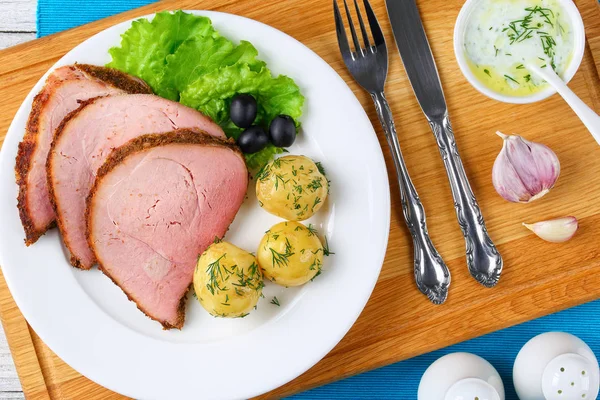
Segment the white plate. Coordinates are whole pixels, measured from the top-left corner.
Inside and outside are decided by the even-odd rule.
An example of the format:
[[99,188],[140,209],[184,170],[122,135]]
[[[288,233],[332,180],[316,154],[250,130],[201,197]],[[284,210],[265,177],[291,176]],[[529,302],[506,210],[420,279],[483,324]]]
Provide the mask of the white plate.
[[[390,213],[389,187],[382,153],[370,122],[355,96],[333,69],[304,45],[276,29],[249,19],[222,13],[203,11],[194,13],[210,17],[219,32],[235,41],[243,39],[252,42],[275,74],[283,73],[295,79],[307,99],[302,119],[303,133],[289,151],[293,154],[304,154],[322,162],[332,182],[331,195],[326,206],[313,221],[328,238],[333,255],[326,259],[322,275],[303,287],[291,289],[268,285],[257,309],[244,319],[216,319],[207,314],[193,297],[189,299],[185,327],[180,331],[162,331],[159,324],[145,317],[110,280],[97,271],[80,271],[69,266],[56,229],[48,233],[33,246],[26,248],[16,206],[17,188],[13,173],[18,142],[22,139],[33,96],[42,88],[45,76],[34,87],[15,116],[0,154],[0,264],[13,297],[28,322],[47,345],[68,364],[91,380],[122,394],[142,399],[168,399],[197,397],[216,399],[245,398],[261,394],[282,385],[303,373],[325,356],[341,339],[356,320],[370,296],[380,271],[387,243]],[[259,208],[251,190],[225,239],[254,252],[265,230],[280,220]],[[74,48],[53,67],[78,62],[102,65],[109,61],[107,49],[120,43],[120,36],[132,23],[126,22],[103,31]],[[278,297],[281,308],[269,303],[274,295]]]

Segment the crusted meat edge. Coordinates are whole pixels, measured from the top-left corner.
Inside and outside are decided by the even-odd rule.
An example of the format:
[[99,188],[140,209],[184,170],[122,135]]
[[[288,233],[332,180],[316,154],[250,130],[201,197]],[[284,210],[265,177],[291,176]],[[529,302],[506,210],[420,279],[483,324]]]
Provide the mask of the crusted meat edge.
[[[19,214],[25,233],[25,244],[28,246],[34,243],[49,229],[56,225],[54,220],[47,225],[41,229],[36,229],[27,200],[27,177],[31,167],[32,157],[37,146],[39,123],[40,114],[52,93],[48,84],[51,83],[52,74],[50,75],[41,91],[34,98],[26,126],[25,134],[18,147],[15,168],[15,177],[19,190],[17,198]],[[149,94],[153,93],[149,86],[138,78],[114,69],[86,64],[75,64],[70,67],[79,69],[96,79],[101,80],[110,85],[130,93],[144,93]]]
[[134,302],[139,310],[152,319],[160,323],[166,331],[173,328],[182,329],[185,319],[185,306],[187,295],[187,290],[180,300],[177,312],[177,321],[173,324],[156,318],[147,311],[131,294],[126,292],[104,267],[103,263],[96,251],[93,234],[92,210],[94,206],[94,196],[105,177],[116,167],[131,155],[157,147],[173,144],[190,144],[226,148],[232,150],[244,161],[243,154],[232,139],[226,139],[217,138],[201,130],[191,129],[180,129],[166,133],[150,134],[143,135],[133,139],[124,145],[113,150],[103,165],[98,171],[95,181],[86,200],[86,236],[89,246],[97,260],[98,268],[118,286],[122,289],[130,301]]
[[53,180],[54,175],[52,157],[51,157],[67,125],[75,118],[86,108],[98,100],[108,96],[100,96],[80,102],[80,106],[76,109],[67,114],[56,129],[52,143],[46,161],[46,173],[47,185],[49,193],[50,202],[55,214],[55,225],[57,225],[62,237],[63,242],[69,251],[70,257],[70,262],[72,266],[80,269],[87,270],[91,269],[95,262],[94,259],[89,266],[81,263],[80,259],[74,256],[67,238],[68,236],[61,220],[58,203],[54,189]]
[[15,174],[16,182],[19,188],[17,199],[20,219],[25,232],[25,244],[28,246],[36,242],[41,235],[54,226],[55,222],[53,221],[41,230],[36,229],[28,206],[27,197],[27,178],[31,165],[32,156],[37,146],[37,142],[39,119],[42,107],[48,100],[50,96],[47,80],[45,85],[39,93],[34,98],[32,104],[32,109],[29,115],[23,140],[19,143],[15,167]]
[[139,78],[116,69],[88,64],[74,64],[75,67],[93,77],[131,94],[153,94],[152,90],[146,82]]

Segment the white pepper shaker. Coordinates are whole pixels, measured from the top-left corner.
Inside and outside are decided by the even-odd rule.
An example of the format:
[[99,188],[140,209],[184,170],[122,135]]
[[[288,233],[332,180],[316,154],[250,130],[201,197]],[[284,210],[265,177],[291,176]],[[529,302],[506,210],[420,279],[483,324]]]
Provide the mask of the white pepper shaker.
[[588,345],[576,336],[562,332],[547,332],[534,337],[525,344],[518,354],[513,367],[513,377],[514,385],[520,400],[596,400],[599,392],[600,380],[600,372],[597,359]]

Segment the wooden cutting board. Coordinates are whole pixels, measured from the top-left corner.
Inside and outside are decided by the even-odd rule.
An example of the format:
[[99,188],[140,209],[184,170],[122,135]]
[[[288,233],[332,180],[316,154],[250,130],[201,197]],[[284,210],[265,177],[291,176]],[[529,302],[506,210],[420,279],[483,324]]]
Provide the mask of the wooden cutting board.
[[[558,96],[531,105],[508,105],[488,99],[474,90],[461,75],[452,50],[453,25],[463,1],[457,0],[419,0],[419,5],[444,87],[457,141],[473,188],[478,198],[490,232],[505,260],[505,270],[498,286],[488,290],[471,279],[466,268],[464,243],[455,217],[450,190],[434,139],[414,96],[395,48],[383,0],[371,0],[387,37],[391,56],[387,90],[407,164],[428,214],[431,237],[453,273],[448,302],[442,306],[431,305],[416,289],[413,280],[411,243],[401,216],[398,189],[390,157],[370,97],[350,79],[338,51],[334,28],[331,1],[313,0],[282,1],[186,0],[166,0],[161,2],[0,52],[0,144],[17,109],[31,88],[47,69],[70,49],[97,32],[127,19],[166,9],[209,9],[232,13],[255,19],[288,33],[315,51],[345,79],[363,105],[376,128],[387,161],[392,198],[392,214],[389,243],[384,266],[372,297],[355,325],[335,349],[313,368],[298,378],[263,397],[281,397],[456,343],[600,297],[600,149],[571,110]],[[99,399],[122,398],[78,374],[49,350],[28,325],[16,306],[0,274],[0,313],[25,394],[30,399]],[[545,143],[555,150],[561,160],[562,174],[556,187],[542,200],[526,205],[507,203],[496,194],[491,183],[491,168],[503,142],[493,134],[497,130],[520,133],[528,139]],[[596,0],[575,0],[585,21],[588,43],[582,66],[569,86],[586,102],[600,112],[600,16]],[[522,221],[534,221],[573,214],[580,219],[581,228],[573,240],[561,245],[545,243],[521,226]],[[342,140],[344,132],[331,132]]]

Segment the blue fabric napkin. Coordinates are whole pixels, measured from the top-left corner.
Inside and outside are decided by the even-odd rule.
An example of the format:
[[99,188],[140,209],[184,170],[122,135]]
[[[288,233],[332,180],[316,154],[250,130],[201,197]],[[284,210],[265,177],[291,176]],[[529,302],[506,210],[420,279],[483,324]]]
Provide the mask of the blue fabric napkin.
[[88,0],[84,1],[76,0],[38,0],[37,13],[37,36],[41,37],[58,32],[119,13],[155,2],[152,0]]
[[[350,399],[357,400],[380,399],[408,400],[416,399],[419,381],[426,368],[434,361],[443,355],[453,352],[461,351],[474,353],[485,358],[496,367],[503,379],[506,392],[506,400],[518,400],[512,382],[512,368],[514,360],[522,345],[535,335],[549,331],[564,331],[577,335],[589,345],[598,357],[600,355],[600,300],[471,340],[437,351],[340,381],[293,396],[291,399]],[[39,37],[57,32],[152,2],[148,0],[96,0],[83,2],[78,0],[38,0],[37,24]]]

